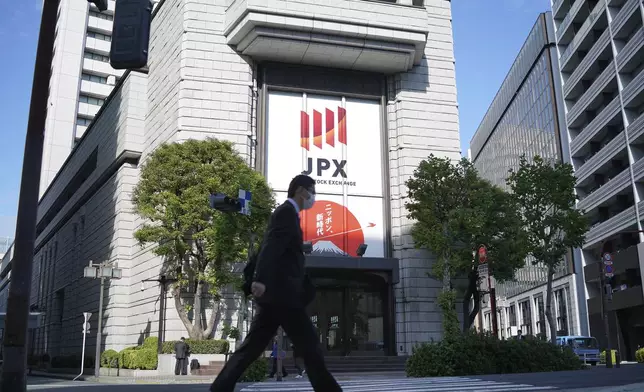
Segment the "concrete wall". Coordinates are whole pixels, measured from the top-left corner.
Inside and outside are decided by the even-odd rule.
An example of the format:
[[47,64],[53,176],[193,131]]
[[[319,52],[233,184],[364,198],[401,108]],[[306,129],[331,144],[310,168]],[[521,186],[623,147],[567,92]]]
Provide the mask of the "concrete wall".
[[454,160],[460,159],[460,144],[451,15],[451,2],[443,0],[425,0],[430,30],[423,63],[407,73],[396,75],[389,78],[389,94],[387,107],[388,121],[392,215],[393,256],[400,260],[400,283],[396,289],[397,337],[397,351],[410,354],[414,344],[435,339],[440,339],[442,335],[442,316],[435,300],[443,285],[439,282],[426,276],[431,270],[433,256],[427,252],[415,249],[410,233],[413,222],[407,218],[405,206],[408,191],[405,184],[421,161],[431,154],[448,157]]

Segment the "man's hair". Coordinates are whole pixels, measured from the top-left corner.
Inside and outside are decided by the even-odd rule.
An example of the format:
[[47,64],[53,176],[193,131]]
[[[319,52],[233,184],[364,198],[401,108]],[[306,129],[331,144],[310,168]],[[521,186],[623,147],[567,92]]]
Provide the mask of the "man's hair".
[[185,337],[184,337],[179,338],[183,341],[184,339],[185,341]]
[[304,187],[302,188],[308,189],[315,185],[315,180],[307,175],[302,174],[295,176],[292,180],[289,185],[287,196],[289,198],[295,197],[295,194],[299,187]]

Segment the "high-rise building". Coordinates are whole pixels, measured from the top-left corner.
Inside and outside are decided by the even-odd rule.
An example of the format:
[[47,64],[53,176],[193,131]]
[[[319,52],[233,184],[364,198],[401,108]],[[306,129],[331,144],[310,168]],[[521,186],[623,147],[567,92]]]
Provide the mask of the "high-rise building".
[[[566,137],[564,102],[562,97],[553,22],[550,13],[542,13],[538,18],[471,141],[471,158],[480,175],[495,185],[507,189],[506,182],[510,169],[518,170],[522,154],[530,159],[536,155],[555,162],[567,161],[567,143],[562,139]],[[513,281],[496,284],[499,337],[514,337],[520,329],[524,335],[550,336],[545,314],[547,267],[533,264],[533,259],[528,257],[525,266],[516,272]],[[587,333],[587,323],[584,317],[579,317],[580,313],[585,314],[585,303],[583,281],[576,273],[572,251],[561,263],[555,274],[553,285],[553,314],[558,335],[575,335]],[[488,296],[484,296],[481,313],[483,328],[490,331],[492,324],[492,315]]]
[[[406,355],[418,343],[442,338],[441,316],[435,300],[442,283],[428,277],[434,259],[428,253],[414,248],[405,209],[405,183],[421,160],[432,154],[460,159],[450,0],[405,0],[376,2],[357,0],[276,0],[269,3],[253,0],[210,1],[198,0],[166,0],[159,3],[152,20],[148,69],[124,72],[40,200],[30,306],[43,312],[42,324],[33,333],[33,354],[48,353],[51,357],[81,353],[83,312],[93,312],[87,350],[91,350],[96,339],[99,290],[97,281],[82,277],[88,262],[114,261],[122,271],[122,279],[110,281],[105,290],[104,347],[120,350],[156,333],[161,320],[164,340],[173,340],[187,333],[175,301],[159,301],[164,260],[136,242],[134,233],[144,222],[133,212],[132,191],[138,180],[140,167],[159,144],[211,137],[231,141],[248,164],[265,175],[281,202],[290,179],[304,170],[317,180],[317,206],[302,216],[304,239],[314,244],[305,264],[319,294],[309,310],[319,329],[323,349],[331,355]],[[231,295],[218,314],[209,301],[206,318],[217,323],[211,336],[220,337],[223,325],[236,325],[245,332],[250,312],[237,312],[240,298]],[[0,271],[0,279],[10,279],[10,264]],[[159,303],[168,303],[167,313],[160,312]],[[365,254],[356,252],[362,244],[367,245]]]
[[109,57],[115,1],[109,0],[109,10],[100,13],[95,5],[82,0],[61,0],[58,11],[50,85],[40,188],[40,197],[46,191],[74,147],[124,72],[110,67]]
[[556,0],[551,3],[565,105],[567,133],[566,138],[577,179],[578,208],[582,209],[592,224],[583,247],[575,253],[582,261],[583,270],[577,270],[585,279],[590,332],[605,346],[607,336],[601,316],[600,276],[604,275],[601,260],[604,253],[612,254],[614,265],[614,276],[606,282],[611,283],[612,299],[607,306],[613,348],[621,348],[624,357],[633,359],[635,347],[644,344],[644,296],[641,273],[644,268],[644,236],[642,231],[644,184],[644,31],[643,24],[644,8],[641,0]]

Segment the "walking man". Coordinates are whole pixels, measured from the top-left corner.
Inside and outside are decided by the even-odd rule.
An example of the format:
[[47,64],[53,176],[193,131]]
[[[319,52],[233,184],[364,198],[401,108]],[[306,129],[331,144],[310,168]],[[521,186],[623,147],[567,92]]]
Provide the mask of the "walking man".
[[176,342],[174,347],[175,351],[176,362],[175,367],[175,375],[187,375],[188,360],[189,346],[185,342],[185,338],[181,337],[180,341]]
[[281,325],[301,354],[305,364],[312,387],[317,392],[339,392],[343,391],[325,366],[324,359],[314,327],[304,308],[314,299],[314,288],[305,273],[305,258],[302,250],[303,236],[300,226],[299,211],[312,208],[315,201],[315,182],[310,176],[298,175],[291,182],[288,189],[288,200],[273,211],[258,257],[251,291],[258,304],[258,310],[246,338],[240,347],[233,354],[211,386],[211,392],[233,392],[237,381],[243,373],[260,355],[276,333],[277,329]]

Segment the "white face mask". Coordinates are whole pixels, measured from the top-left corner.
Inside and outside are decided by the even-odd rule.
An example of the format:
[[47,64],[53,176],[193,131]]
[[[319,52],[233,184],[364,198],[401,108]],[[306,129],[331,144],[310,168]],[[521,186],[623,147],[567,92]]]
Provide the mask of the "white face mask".
[[307,200],[306,198],[303,203],[303,209],[306,210],[312,208],[315,202],[315,194],[313,194],[310,192],[308,192],[309,196]]

